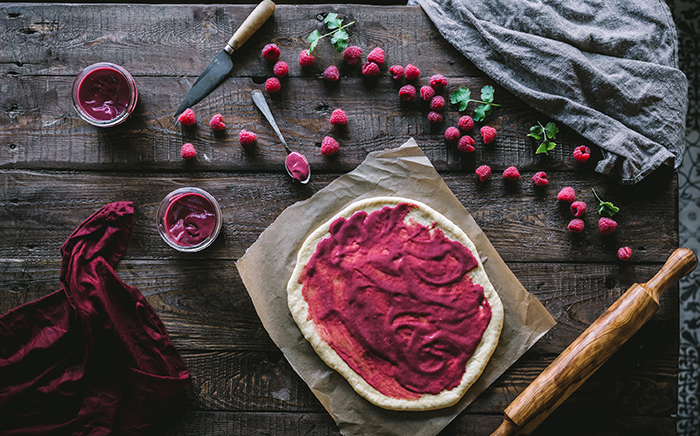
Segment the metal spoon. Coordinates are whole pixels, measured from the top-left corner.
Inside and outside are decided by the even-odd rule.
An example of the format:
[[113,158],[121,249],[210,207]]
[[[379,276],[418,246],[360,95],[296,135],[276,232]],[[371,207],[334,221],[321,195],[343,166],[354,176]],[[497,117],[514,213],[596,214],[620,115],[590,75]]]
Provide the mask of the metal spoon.
[[268,121],[279,138],[287,153],[285,161],[285,168],[287,172],[294,180],[304,184],[308,183],[311,174],[310,170],[310,166],[306,158],[301,154],[297,152],[293,152],[289,147],[282,135],[273,117],[268,105],[262,92],[258,90],[252,91],[252,100]]

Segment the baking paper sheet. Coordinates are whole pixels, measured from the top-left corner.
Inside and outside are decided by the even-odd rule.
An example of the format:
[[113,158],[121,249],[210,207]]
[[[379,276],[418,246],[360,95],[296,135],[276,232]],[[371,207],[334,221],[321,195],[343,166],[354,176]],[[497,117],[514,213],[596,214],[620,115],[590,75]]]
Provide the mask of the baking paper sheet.
[[[294,369],[308,385],[335,421],[343,435],[432,436],[437,434],[556,323],[538,299],[525,290],[500,257],[472,217],[448,187],[412,137],[400,147],[371,153],[355,170],[340,177],[308,199],[290,206],[261,235],[236,264],[264,327]],[[288,310],[286,287],[295,265],[297,252],[309,234],[355,200],[377,196],[399,196],[424,202],[445,216],[466,232],[476,246],[487,273],[503,303],[505,315],[503,329],[499,343],[489,363],[479,379],[456,405],[440,410],[420,412],[389,411],[373,405],[357,394],[342,376],[326,365],[303,336]]]

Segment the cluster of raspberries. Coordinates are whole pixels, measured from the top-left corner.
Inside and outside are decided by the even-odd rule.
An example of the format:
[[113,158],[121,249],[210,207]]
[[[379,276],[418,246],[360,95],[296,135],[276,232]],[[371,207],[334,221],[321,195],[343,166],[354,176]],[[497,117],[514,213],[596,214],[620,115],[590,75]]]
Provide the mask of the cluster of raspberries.
[[[585,223],[581,217],[587,212],[587,206],[585,202],[576,200],[575,190],[571,187],[566,186],[560,191],[557,198],[560,202],[569,204],[570,213],[575,217],[568,223],[568,231],[572,233],[582,233],[584,229]],[[600,217],[598,223],[598,227],[601,234],[605,235],[609,235],[614,232],[617,227],[617,222],[609,217]],[[630,258],[632,251],[630,247],[621,247],[617,253],[619,259],[625,261]]]
[[[182,126],[191,127],[196,125],[196,115],[192,109],[188,108],[183,113],[178,116],[178,121]],[[209,122],[209,125],[214,132],[222,131],[227,127],[223,121],[223,115],[219,113],[212,116]],[[185,143],[181,148],[181,156],[183,159],[190,160],[196,158],[196,149],[192,143]]]
[[265,89],[268,93],[273,94],[279,92],[281,89],[281,84],[280,80],[288,75],[289,71],[289,66],[285,61],[279,60],[281,53],[280,49],[275,43],[271,43],[264,46],[262,50],[262,55],[265,60],[271,63],[274,62],[272,69],[274,76],[268,78],[265,83]]

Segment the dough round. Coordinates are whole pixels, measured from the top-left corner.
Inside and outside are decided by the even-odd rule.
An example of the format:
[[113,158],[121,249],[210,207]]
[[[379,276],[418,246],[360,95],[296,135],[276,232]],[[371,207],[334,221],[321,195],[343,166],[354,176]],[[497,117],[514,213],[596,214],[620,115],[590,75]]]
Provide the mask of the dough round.
[[[376,197],[354,202],[317,229],[306,239],[299,252],[296,265],[287,287],[289,308],[293,317],[303,334],[323,361],[343,376],[356,392],[377,406],[392,410],[431,410],[455,405],[482,373],[498,343],[503,323],[503,307],[499,297],[489,280],[473,243],[464,232],[447,218],[423,203],[413,200],[395,197]],[[361,348],[360,358],[354,357],[354,340],[352,334],[343,335],[349,330],[365,329],[365,334],[373,321],[377,327],[396,322],[406,322],[411,326],[424,326],[434,322],[449,322],[454,318],[462,318],[461,314],[455,315],[453,305],[439,301],[421,312],[423,316],[406,320],[401,308],[398,315],[388,315],[394,308],[393,302],[400,301],[404,308],[412,301],[404,296],[395,297],[392,290],[383,292],[377,301],[369,301],[364,297],[378,294],[364,294],[364,289],[373,285],[353,285],[353,289],[359,289],[350,303],[338,298],[344,291],[340,291],[350,280],[333,277],[327,289],[316,290],[315,297],[308,293],[309,299],[316,302],[334,300],[325,312],[338,314],[347,309],[350,304],[367,306],[372,313],[365,318],[354,313],[348,324],[353,324],[356,319],[358,325],[342,326],[334,330],[323,322],[316,307],[310,307],[305,295],[309,274],[305,272],[308,264],[313,261],[320,242],[331,237],[333,224],[348,222],[353,215],[360,221],[375,212],[398,211],[401,207],[404,211],[402,223],[422,230],[434,240],[436,232],[445,245],[450,246],[456,242],[467,248],[473,257],[471,268],[458,280],[472,287],[469,295],[477,293],[481,299],[474,311],[485,327],[479,339],[478,333],[472,338],[473,354],[469,359],[461,349],[451,349],[444,353],[461,355],[459,362],[467,364],[452,371],[452,378],[457,377],[450,386],[436,391],[435,385],[427,378],[424,384],[420,378],[404,368],[419,365],[415,371],[429,371],[447,364],[438,359],[449,345],[432,346],[433,350],[426,354],[418,344],[419,363],[403,357],[403,371],[390,366],[374,367],[363,360],[366,350]],[[385,339],[387,343],[385,348],[378,342],[372,347],[375,354],[387,353],[389,362],[395,354],[403,355],[398,345],[404,336],[407,342],[415,340],[425,342],[426,334],[403,330],[400,326],[390,336],[380,329],[376,333],[369,331],[370,342],[380,340],[384,335],[399,339]],[[440,278],[451,274],[452,267],[445,267],[450,260],[456,266],[455,259],[450,258],[435,264],[439,275],[434,275],[431,270],[426,274],[431,282],[431,294],[466,299],[460,294],[449,290],[450,284],[441,285]],[[391,264],[378,267],[379,272],[372,270],[374,277],[402,280],[397,278],[397,273],[391,266],[410,261],[408,254],[399,261],[394,257]],[[441,310],[446,310],[448,320],[425,321]],[[403,381],[378,381],[374,379],[377,374],[381,377],[404,377]],[[432,335],[442,335],[451,328],[447,327],[432,327]],[[365,273],[354,271],[353,282],[366,280]],[[374,320],[378,314],[386,314],[387,319]],[[387,249],[374,252],[380,257],[386,254]],[[414,249],[415,254],[420,258],[422,251]],[[465,330],[456,330],[458,339],[465,337],[458,334]],[[355,254],[346,258],[353,263]],[[341,258],[332,261],[344,262],[346,257]],[[460,322],[470,324],[473,318]],[[419,274],[410,269],[408,275]],[[368,264],[363,264],[363,268],[372,269]],[[484,315],[490,309],[490,319]],[[325,261],[334,256],[325,255]],[[376,308],[388,302],[387,307]],[[318,297],[322,292],[331,294]],[[377,263],[370,259],[369,265]]]

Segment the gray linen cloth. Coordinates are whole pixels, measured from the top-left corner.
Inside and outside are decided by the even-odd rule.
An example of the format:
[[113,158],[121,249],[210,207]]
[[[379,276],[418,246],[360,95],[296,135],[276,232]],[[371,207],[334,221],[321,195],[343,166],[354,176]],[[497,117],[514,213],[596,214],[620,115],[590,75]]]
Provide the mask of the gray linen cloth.
[[661,0],[409,0],[409,4],[421,6],[445,38],[490,78],[526,103],[547,116],[570,127],[602,149],[603,159],[596,165],[596,171],[613,176],[624,184],[635,184],[666,161],[676,168],[681,164],[685,147],[685,120],[688,104],[686,75],[678,69],[676,29],[667,5]]

